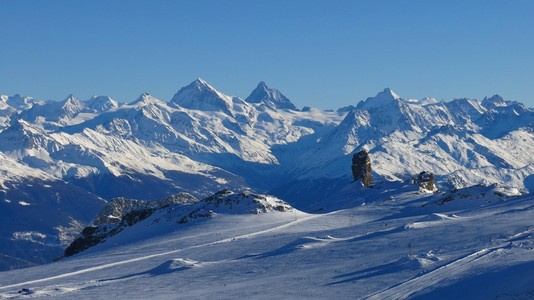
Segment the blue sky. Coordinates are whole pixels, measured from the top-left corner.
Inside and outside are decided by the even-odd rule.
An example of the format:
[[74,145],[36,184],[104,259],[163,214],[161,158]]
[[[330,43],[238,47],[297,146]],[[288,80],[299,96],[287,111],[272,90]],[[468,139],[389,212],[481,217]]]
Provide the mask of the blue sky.
[[0,94],[24,94],[40,99],[63,99],[71,93],[84,100],[94,95],[108,95],[120,101],[130,102],[146,91],[161,99],[169,100],[178,89],[200,76],[226,94],[246,97],[261,79],[280,90],[298,106],[308,105],[323,108],[335,108],[355,103],[389,86],[404,98],[432,96],[445,100],[462,97],[480,98],[498,93],[506,99],[522,101],[532,107],[534,100],[534,1],[409,1],[277,1],[249,0],[211,1],[83,1],[79,0],[53,1],[0,0]]

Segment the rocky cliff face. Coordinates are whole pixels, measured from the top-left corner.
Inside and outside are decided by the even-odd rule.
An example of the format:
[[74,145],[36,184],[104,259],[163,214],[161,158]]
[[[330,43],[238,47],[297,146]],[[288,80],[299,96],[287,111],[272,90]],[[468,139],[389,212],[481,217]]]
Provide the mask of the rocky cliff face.
[[361,180],[363,185],[367,187],[371,186],[372,182],[372,177],[371,173],[372,171],[370,158],[366,150],[362,150],[353,155],[352,162],[352,173],[355,181]]
[[438,190],[435,184],[435,179],[434,174],[429,172],[424,171],[420,173],[414,178],[414,183],[418,184],[421,191],[426,192],[438,192]]
[[65,249],[64,256],[71,256],[103,242],[108,238],[117,234],[126,228],[146,219],[153,214],[157,210],[176,206],[189,205],[198,202],[196,198],[186,193],[180,193],[165,199],[150,202],[148,201],[120,198],[114,199],[107,203],[100,212],[93,220],[90,226],[84,228],[81,234]]

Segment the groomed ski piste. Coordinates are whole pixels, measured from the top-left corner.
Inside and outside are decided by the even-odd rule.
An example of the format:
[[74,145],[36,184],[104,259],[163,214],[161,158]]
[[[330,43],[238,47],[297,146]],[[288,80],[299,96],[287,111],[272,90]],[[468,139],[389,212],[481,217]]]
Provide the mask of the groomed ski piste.
[[183,225],[171,220],[155,222],[156,215],[139,222],[100,244],[78,254],[46,265],[0,273],[0,299],[46,297],[57,299],[233,299],[366,299],[533,299],[534,292],[534,195],[508,197],[495,187],[474,187],[447,193],[427,194],[419,192],[415,186],[395,183],[388,189],[361,189],[352,184],[354,195],[339,193],[340,209],[325,213],[305,213],[294,209],[255,214],[232,213],[225,209],[211,217],[191,220]]

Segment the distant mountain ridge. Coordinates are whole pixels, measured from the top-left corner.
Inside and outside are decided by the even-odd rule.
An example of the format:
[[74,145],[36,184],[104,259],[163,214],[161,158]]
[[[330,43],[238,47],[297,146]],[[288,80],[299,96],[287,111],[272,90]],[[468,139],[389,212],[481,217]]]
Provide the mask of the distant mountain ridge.
[[[18,259],[4,249],[15,249],[22,241],[11,238],[15,234],[33,232],[45,234],[57,242],[52,249],[60,249],[60,235],[65,236],[63,244],[70,238],[65,228],[79,228],[71,224],[86,225],[91,219],[60,208],[67,204],[76,206],[83,199],[93,212],[101,208],[106,200],[117,197],[126,197],[144,200],[161,199],[183,191],[201,199],[221,189],[243,190],[250,187],[261,192],[269,192],[303,210],[309,209],[316,200],[329,198],[338,188],[351,182],[350,162],[352,154],[366,148],[373,165],[373,177],[379,182],[404,181],[423,171],[435,173],[437,186],[443,190],[495,183],[514,188],[520,193],[526,193],[525,178],[534,173],[534,110],[518,102],[507,101],[497,95],[479,101],[474,99],[457,99],[450,101],[437,101],[433,98],[404,99],[388,87],[375,96],[335,111],[326,111],[310,108],[300,110],[279,91],[261,81],[246,99],[225,95],[202,79],[197,79],[177,92],[168,102],[145,93],[126,105],[105,96],[96,96],[83,102],[71,94],[64,101],[43,103],[20,95],[0,97],[0,218],[7,218],[8,211],[18,223],[17,228],[0,230],[0,253]],[[42,215],[42,226],[23,218],[29,209],[39,208],[43,200],[53,213]],[[33,192],[40,189],[52,192],[39,195]],[[31,264],[51,257],[40,257]]]

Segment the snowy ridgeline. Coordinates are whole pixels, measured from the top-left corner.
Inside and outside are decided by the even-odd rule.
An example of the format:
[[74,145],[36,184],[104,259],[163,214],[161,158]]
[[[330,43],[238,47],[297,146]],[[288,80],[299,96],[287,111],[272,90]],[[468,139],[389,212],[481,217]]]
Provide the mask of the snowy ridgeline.
[[427,98],[420,100],[402,98],[389,89],[356,104],[333,111],[324,111],[307,107],[299,110],[279,91],[261,83],[244,99],[223,94],[203,80],[199,79],[178,91],[170,101],[164,101],[145,93],[126,105],[103,95],[82,101],[70,94],[64,101],[44,102],[21,96],[0,96],[0,219],[9,226],[0,226],[0,270],[30,266],[47,262],[62,255],[64,249],[110,199],[118,197],[145,200],[161,199],[183,191],[201,199],[223,189],[265,191],[287,201],[302,211],[332,211],[350,206],[339,197],[350,190],[352,155],[364,149],[369,153],[375,189],[410,180],[425,170],[435,176],[435,190],[448,191],[472,186],[497,184],[509,194],[525,194],[533,188],[534,156],[530,154],[534,148],[534,111],[518,102],[508,101],[496,96],[479,101],[472,99],[456,99],[448,102]]
[[[53,263],[26,269],[0,272],[0,298],[52,297],[56,299],[95,299],[103,298],[138,299],[154,298],[163,299],[234,299],[238,298],[375,299],[531,299],[534,294],[534,278],[531,273],[534,263],[534,198],[530,196],[507,196],[503,188],[478,186],[439,194],[419,193],[417,185],[392,184],[388,189],[362,187],[354,182],[349,188],[361,195],[358,200],[352,195],[339,196],[339,202],[351,204],[349,208],[325,214],[309,214],[301,212],[274,198],[250,193],[236,194],[226,191],[198,201],[185,193],[153,204],[119,198],[105,207],[94,221],[100,231],[105,225],[112,230],[121,223],[135,220],[133,212],[154,209],[148,217],[129,224],[103,242],[82,252]],[[180,222],[184,215],[190,215],[199,208],[195,218]]]
[[142,221],[156,227],[163,222],[174,222],[178,224],[184,224],[199,219],[210,218],[219,213],[226,214],[256,214],[274,212],[288,212],[293,211],[292,207],[284,201],[271,196],[260,195],[247,192],[237,194],[229,190],[223,190],[200,201],[186,193],[178,194],[168,198],[156,201],[146,201],[121,198],[114,199],[106,204],[102,210],[91,223],[65,250],[65,256],[71,256],[102,243],[126,229]]

